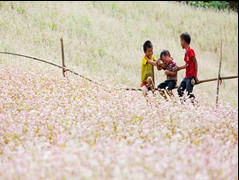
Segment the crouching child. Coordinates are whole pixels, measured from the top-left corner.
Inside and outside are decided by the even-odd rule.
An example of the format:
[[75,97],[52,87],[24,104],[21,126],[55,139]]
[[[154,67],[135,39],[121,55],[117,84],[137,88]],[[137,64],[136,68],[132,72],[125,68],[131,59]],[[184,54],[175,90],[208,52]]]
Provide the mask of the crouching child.
[[[158,90],[162,97],[163,96],[167,101],[167,97],[164,90],[166,90],[167,93],[171,98],[174,97],[172,90],[176,87],[177,81],[177,67],[175,62],[173,58],[173,57],[170,56],[170,52],[167,50],[163,50],[160,55],[160,59],[159,58],[156,63],[157,63],[157,69],[160,70],[164,69],[165,70],[166,80],[158,85]],[[160,63],[160,60],[163,62],[164,63]]]

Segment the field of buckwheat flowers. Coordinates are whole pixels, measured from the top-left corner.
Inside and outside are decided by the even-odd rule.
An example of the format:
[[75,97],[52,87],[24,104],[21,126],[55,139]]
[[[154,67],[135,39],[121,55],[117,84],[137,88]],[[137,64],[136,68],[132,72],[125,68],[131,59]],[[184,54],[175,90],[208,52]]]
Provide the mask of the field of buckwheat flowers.
[[[178,38],[180,33],[187,30],[193,35],[192,45],[197,51],[200,80],[217,76],[220,45],[218,40],[220,29],[223,29],[223,58],[222,75],[238,74],[238,15],[232,12],[220,12],[198,9],[171,2],[104,2],[0,2],[0,51],[7,51],[32,55],[61,64],[59,37],[64,37],[66,66],[73,69],[77,72],[104,84],[104,87],[98,85],[67,72],[66,77],[62,77],[62,70],[55,67],[15,56],[0,55],[0,179],[120,179],[156,179],[231,180],[238,179],[238,82],[234,80],[223,81],[220,90],[219,105],[215,107],[215,83],[208,83],[197,85],[194,90],[197,100],[194,106],[189,100],[182,105],[178,99],[166,101],[157,92],[155,96],[150,92],[147,100],[141,92],[120,90],[111,87],[138,87],[140,83],[140,72],[142,55],[142,44],[147,39],[152,39],[154,46],[154,53],[157,58],[161,49],[166,48],[171,51],[180,66],[183,62],[183,51],[179,45]],[[160,82],[165,79],[165,75],[155,71],[156,81]],[[180,72],[178,81],[186,74]],[[187,11],[177,11],[183,8]],[[149,28],[152,23],[155,28]]]
[[51,70],[44,70],[25,63],[9,65],[1,64],[0,77],[1,94],[0,99],[0,171],[1,179],[159,179],[238,179],[238,109],[221,103],[216,110],[207,104],[207,99],[202,96],[198,98],[200,102],[194,106],[190,102],[184,104],[170,101],[166,102],[158,96],[149,95],[148,103],[141,93],[126,91],[106,90],[80,78],[69,74],[64,79],[59,71]]

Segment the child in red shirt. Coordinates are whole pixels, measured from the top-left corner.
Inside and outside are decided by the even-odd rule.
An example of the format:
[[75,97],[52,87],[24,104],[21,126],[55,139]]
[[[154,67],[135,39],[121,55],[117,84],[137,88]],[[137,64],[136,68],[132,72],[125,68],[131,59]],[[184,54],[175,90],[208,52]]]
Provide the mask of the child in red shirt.
[[189,46],[191,41],[191,39],[190,35],[186,32],[180,35],[180,40],[182,48],[186,50],[184,60],[186,64],[184,66],[178,67],[178,71],[186,68],[186,75],[182,82],[180,84],[177,90],[178,94],[180,98],[184,95],[185,88],[190,99],[192,98],[195,99],[195,97],[193,93],[192,95],[193,88],[195,83],[199,83],[197,82],[199,81],[197,76],[198,70],[198,64],[196,59],[194,50]]

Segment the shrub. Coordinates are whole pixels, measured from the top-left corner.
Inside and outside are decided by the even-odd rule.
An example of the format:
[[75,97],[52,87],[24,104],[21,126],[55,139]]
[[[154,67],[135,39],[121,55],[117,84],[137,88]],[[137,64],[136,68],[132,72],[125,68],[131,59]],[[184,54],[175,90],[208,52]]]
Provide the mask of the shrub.
[[187,4],[198,7],[209,8],[214,8],[219,10],[228,9],[230,8],[237,11],[238,13],[238,2],[230,1],[231,2],[227,1],[185,1],[186,3]]

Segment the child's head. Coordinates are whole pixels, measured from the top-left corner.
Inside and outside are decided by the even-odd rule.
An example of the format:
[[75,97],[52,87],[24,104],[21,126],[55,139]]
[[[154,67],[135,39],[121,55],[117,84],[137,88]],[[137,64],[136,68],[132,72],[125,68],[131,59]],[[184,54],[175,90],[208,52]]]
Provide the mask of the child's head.
[[164,64],[169,64],[169,63],[171,60],[170,52],[168,50],[164,49],[160,54],[160,58]]
[[182,33],[180,36],[180,40],[182,48],[184,48],[190,44],[191,40],[191,39],[190,35],[186,32]]
[[150,58],[152,57],[153,53],[153,46],[151,42],[151,41],[148,40],[144,43],[143,48],[144,52],[147,57]]

